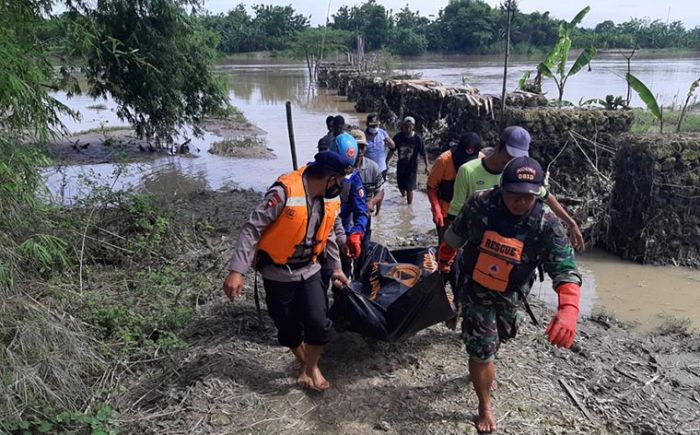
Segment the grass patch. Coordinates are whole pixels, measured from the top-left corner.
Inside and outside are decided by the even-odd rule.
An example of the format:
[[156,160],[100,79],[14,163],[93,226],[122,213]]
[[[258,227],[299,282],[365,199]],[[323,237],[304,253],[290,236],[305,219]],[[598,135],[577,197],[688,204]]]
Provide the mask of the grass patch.
[[246,158],[268,158],[274,155],[265,147],[265,141],[257,136],[242,136],[244,137],[230,138],[213,143],[209,151],[212,154],[231,157]]
[[[23,271],[20,278],[0,285],[0,387],[0,433],[90,433],[114,433],[112,408],[99,406],[108,400],[120,380],[102,376],[127,361],[130,371],[153,364],[170,364],[187,344],[180,334],[197,313],[197,307],[212,299],[221,287],[206,265],[219,260],[205,242],[215,237],[213,230],[180,216],[183,211],[150,195],[95,189],[93,198],[79,201],[75,208],[47,207],[41,211],[40,224],[55,240],[33,236],[27,248],[36,260],[21,260],[15,266]],[[58,254],[68,261],[56,261]]]
[[[649,111],[641,109],[634,109],[635,120],[631,128],[631,133],[659,133],[659,123],[653,115]],[[700,132],[700,112],[694,111],[687,111],[681,127],[681,132]],[[664,111],[664,133],[674,133],[680,116],[680,111]]]
[[42,433],[57,434],[61,433],[80,434],[99,434],[110,435],[118,433],[117,428],[113,423],[113,410],[109,405],[103,404],[91,412],[87,413],[72,411],[62,411],[49,407],[45,407],[40,411],[25,415],[20,419],[12,419],[6,423],[6,430],[13,434],[33,434]]
[[235,107],[231,106],[228,110],[227,117],[234,122],[241,123],[247,123],[248,121],[242,111]]
[[663,321],[661,325],[655,330],[656,334],[661,335],[688,335],[692,329],[692,324],[690,319],[684,318],[680,318],[669,315],[662,315],[661,317]]
[[99,127],[80,131],[73,133],[73,135],[77,135],[94,134],[96,133],[101,134],[105,134],[110,132],[123,131],[127,130],[131,131],[131,126],[107,126],[103,127]]

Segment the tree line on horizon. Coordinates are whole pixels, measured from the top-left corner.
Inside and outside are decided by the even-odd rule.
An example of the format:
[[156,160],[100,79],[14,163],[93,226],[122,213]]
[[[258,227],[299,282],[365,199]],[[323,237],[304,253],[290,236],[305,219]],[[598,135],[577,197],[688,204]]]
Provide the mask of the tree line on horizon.
[[[493,7],[481,0],[452,0],[431,19],[405,6],[398,11],[389,10],[375,0],[368,0],[357,6],[341,6],[336,13],[329,17],[327,35],[333,42],[351,48],[356,46],[357,36],[363,37],[365,50],[370,51],[385,49],[396,55],[417,55],[426,52],[447,52],[473,54],[486,54],[503,52],[506,15],[501,7]],[[216,47],[220,52],[228,54],[259,51],[286,51],[292,49],[301,33],[317,31],[325,26],[311,27],[309,17],[297,12],[292,5],[284,6],[256,4],[250,13],[242,3],[225,13],[200,13],[196,18],[201,27],[216,35]],[[620,49],[643,48],[659,49],[674,48],[700,49],[700,26],[687,30],[681,21],[666,22],[659,20],[633,18],[622,23],[606,20],[591,28],[576,27],[571,35],[576,48],[594,46],[600,49]],[[511,37],[513,52],[525,54],[540,51],[555,44],[558,39],[558,29],[563,20],[551,16],[549,12],[524,13],[516,8],[512,24]],[[43,34],[45,39],[59,39],[62,35],[61,21],[66,17],[58,16],[47,21]]]

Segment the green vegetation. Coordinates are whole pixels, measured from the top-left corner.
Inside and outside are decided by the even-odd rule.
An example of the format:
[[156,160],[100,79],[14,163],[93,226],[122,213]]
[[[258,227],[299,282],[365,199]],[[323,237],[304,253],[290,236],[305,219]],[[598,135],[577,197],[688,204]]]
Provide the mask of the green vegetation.
[[133,130],[127,126],[102,126],[94,128],[83,130],[77,132],[71,133],[74,135],[82,135],[98,133],[104,135],[107,133],[128,130],[129,131]]
[[30,416],[26,419],[12,419],[6,425],[6,430],[14,434],[29,435],[38,433],[53,434],[76,433],[89,433],[93,435],[110,435],[118,433],[115,426],[111,422],[113,411],[109,405],[104,404],[92,412],[87,414],[80,412],[62,411],[58,411],[50,407],[45,407],[40,413]]
[[664,118],[663,107],[659,105],[654,95],[643,82],[630,73],[626,73],[626,79],[631,88],[636,92],[645,104],[651,113],[659,122],[659,131],[663,134]]
[[291,56],[295,58],[304,59],[306,64],[310,79],[315,80],[317,73],[317,68],[320,61],[325,57],[342,51],[347,47],[350,36],[350,32],[323,27],[325,28],[310,28],[299,32],[295,35],[288,51]]
[[229,138],[213,143],[209,151],[212,154],[232,157],[247,158],[265,158],[272,157],[275,155],[265,147],[265,141],[259,137],[253,136],[242,136],[244,137]]
[[[213,36],[199,27],[184,7],[200,7],[196,0],[106,0],[101,2],[34,0],[0,1],[0,209],[0,374],[0,433],[113,433],[113,411],[105,404],[115,380],[103,376],[123,364],[142,364],[148,351],[148,360],[162,359],[183,346],[177,335],[206,294],[207,277],[175,265],[179,246],[189,244],[186,230],[172,231],[170,223],[177,218],[145,196],[112,194],[110,186],[98,189],[70,210],[47,201],[39,168],[49,163],[42,150],[45,142],[63,129],[58,116],[75,114],[50,94],[63,89],[70,95],[83,91],[94,97],[111,95],[121,118],[130,122],[140,135],[165,144],[178,126],[198,122],[207,114],[225,112],[227,95],[208,69],[213,58]],[[68,11],[59,19],[46,19],[58,5]],[[80,81],[73,75],[79,72],[85,77]]]
[[[539,85],[540,75],[553,79],[557,87],[559,93],[558,98],[558,103],[562,102],[565,87],[568,78],[574,75],[591,62],[596,53],[595,47],[588,47],[578,57],[567,73],[566,68],[570,49],[572,45],[570,34],[591,9],[587,6],[577,14],[570,23],[561,23],[559,31],[559,39],[544,61],[537,66],[538,77],[536,81]],[[550,69],[556,67],[555,73]]]
[[[649,110],[638,109],[634,109],[635,120],[630,131],[634,133],[655,133],[659,132],[660,122]],[[686,112],[680,130],[681,133],[700,133],[700,112]],[[665,109],[663,115],[665,123],[678,125],[680,118],[681,112]]]
[[[329,20],[329,27],[350,33],[350,37],[344,41],[344,48],[349,50],[356,46],[357,36],[361,36],[367,51],[386,49],[394,54],[416,55],[426,52],[455,52],[481,54],[504,52],[505,48],[502,35],[506,19],[503,7],[493,7],[481,0],[452,0],[433,18],[423,16],[406,6],[394,13],[375,0],[367,0],[361,4],[353,6],[341,6]],[[292,6],[255,4],[251,15],[243,4],[238,4],[226,13],[212,14],[194,14],[190,18],[217,37],[209,40],[220,52],[229,54],[262,51],[285,52],[294,46],[296,35],[310,29],[309,18],[298,13]],[[660,20],[632,19],[621,24],[606,20],[591,28],[576,27],[571,30],[572,48],[597,47],[601,49],[636,48],[663,49],[700,49],[700,27],[686,30],[680,21],[667,23]],[[548,12],[523,13],[516,8],[512,22],[511,40],[513,54],[537,54],[547,47],[555,45],[559,39],[559,28],[565,21],[550,16]],[[58,53],[64,52],[63,42],[68,39],[72,12],[66,13],[46,21],[39,31],[40,38],[55,48]]]
[[700,78],[691,83],[688,93],[680,114],[677,124],[676,133],[680,132],[690,100],[695,94],[695,92],[700,85]]

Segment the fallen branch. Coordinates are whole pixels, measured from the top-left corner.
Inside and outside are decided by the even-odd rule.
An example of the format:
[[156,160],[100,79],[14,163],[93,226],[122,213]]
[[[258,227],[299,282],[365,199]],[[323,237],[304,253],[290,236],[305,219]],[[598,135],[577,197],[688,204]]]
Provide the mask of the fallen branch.
[[591,422],[596,423],[585,406],[578,397],[572,388],[568,385],[564,379],[558,378],[559,382],[562,386],[566,392],[586,417]]

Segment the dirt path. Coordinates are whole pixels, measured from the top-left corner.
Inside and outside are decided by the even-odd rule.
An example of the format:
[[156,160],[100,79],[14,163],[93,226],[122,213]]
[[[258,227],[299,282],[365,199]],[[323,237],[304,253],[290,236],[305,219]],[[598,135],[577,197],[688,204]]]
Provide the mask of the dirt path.
[[[140,372],[116,402],[126,433],[210,434],[217,433],[404,433],[427,434],[477,433],[472,422],[477,401],[469,383],[466,354],[459,335],[438,324],[401,343],[374,342],[351,333],[336,334],[322,361],[322,367],[333,388],[324,394],[307,393],[296,387],[294,357],[276,344],[275,329],[265,312],[261,325],[256,317],[250,276],[244,300],[231,304],[222,297],[201,308],[199,317],[184,334],[190,348],[170,363]],[[497,363],[499,387],[494,394],[499,433],[517,434],[612,433],[658,434],[681,434],[700,433],[700,338],[671,328],[651,336],[642,336],[607,318],[581,320],[576,352],[555,349],[548,344],[543,333],[544,326],[536,327],[525,321],[515,342],[502,346]],[[250,193],[198,195],[182,221],[207,218],[216,227],[239,227],[247,214],[240,207],[250,207]],[[546,325],[551,315],[542,305],[535,303],[536,316]],[[231,240],[223,237],[221,244],[231,244]]]

